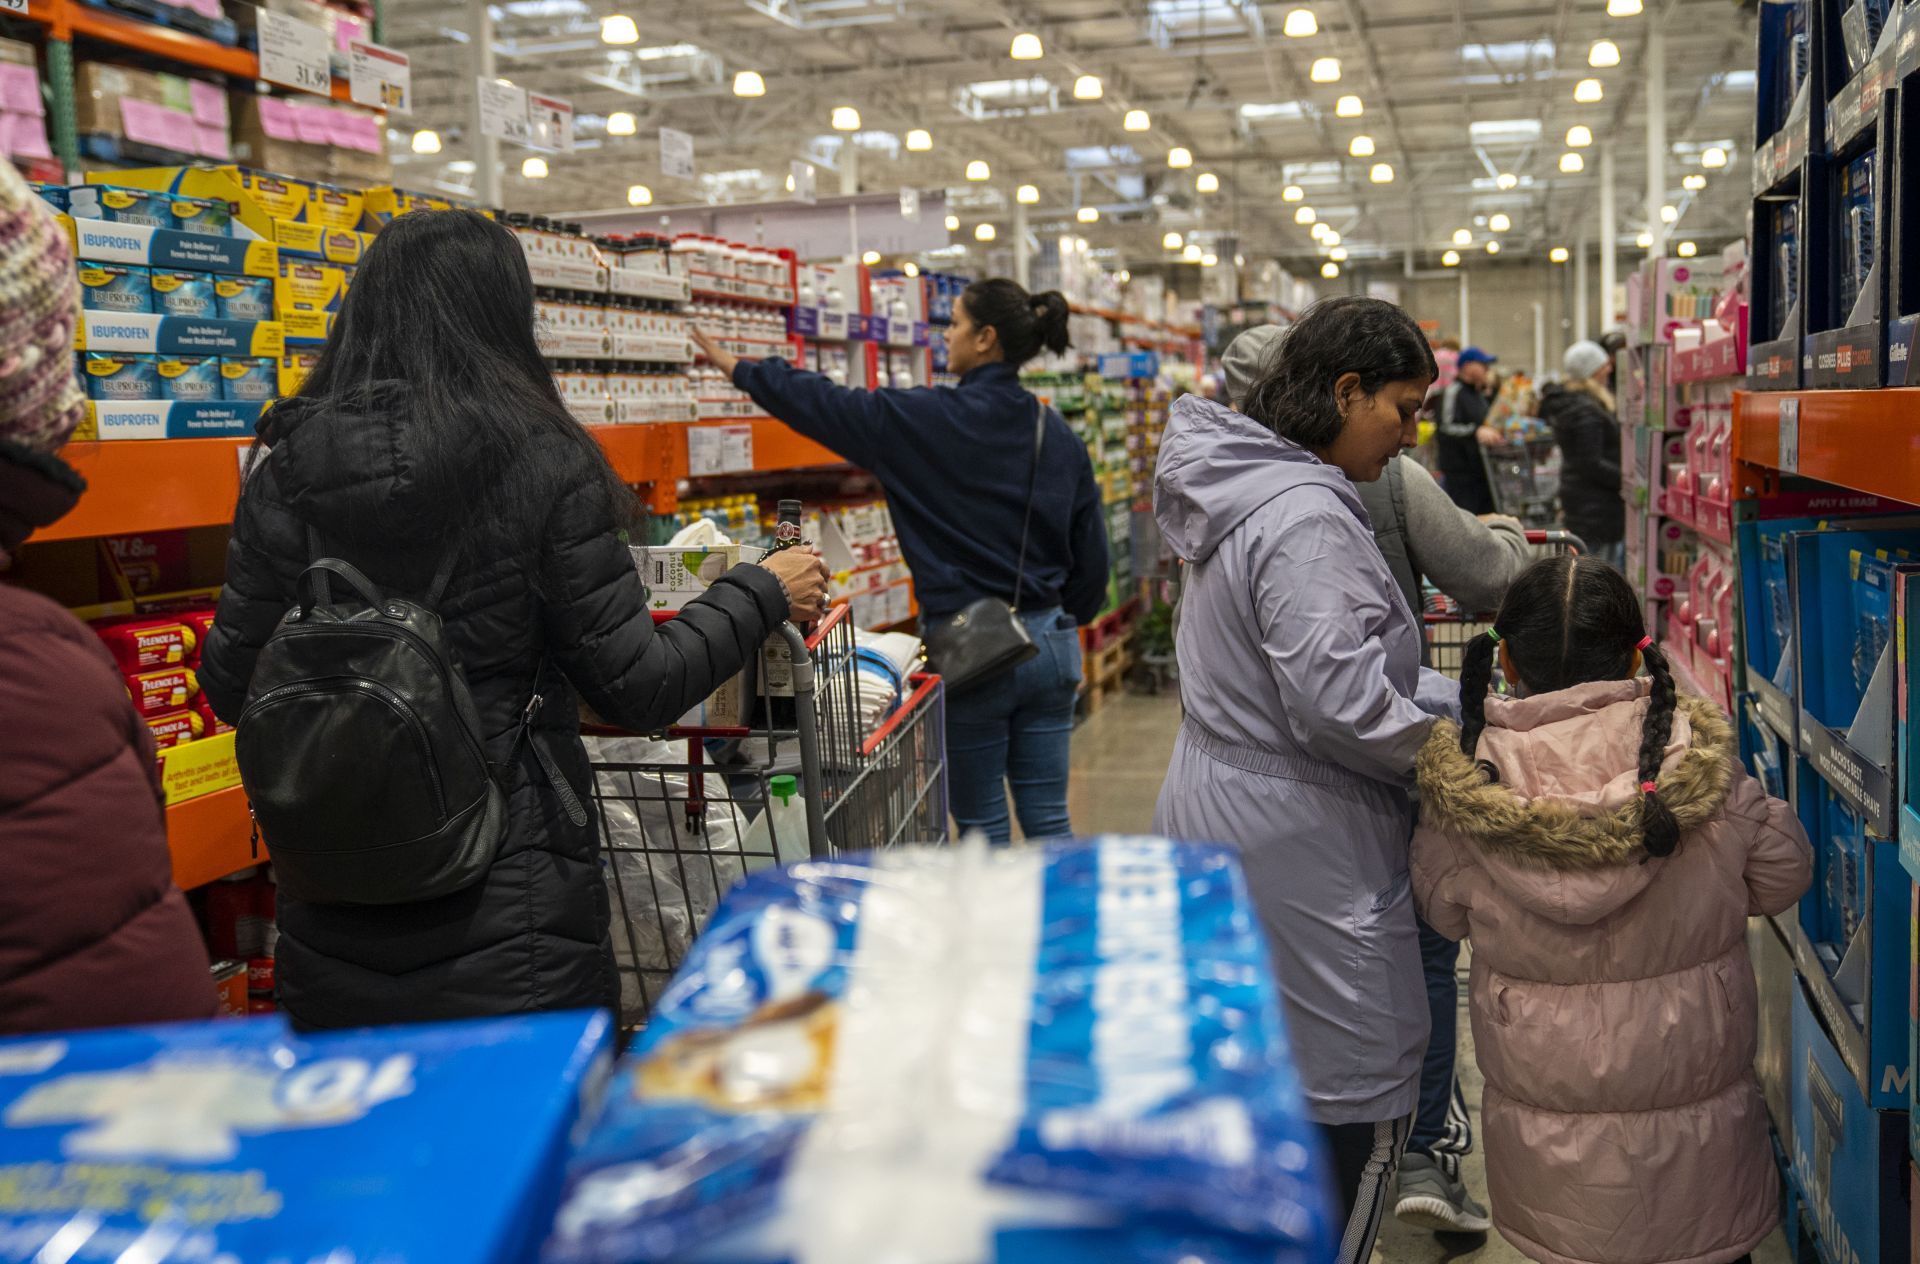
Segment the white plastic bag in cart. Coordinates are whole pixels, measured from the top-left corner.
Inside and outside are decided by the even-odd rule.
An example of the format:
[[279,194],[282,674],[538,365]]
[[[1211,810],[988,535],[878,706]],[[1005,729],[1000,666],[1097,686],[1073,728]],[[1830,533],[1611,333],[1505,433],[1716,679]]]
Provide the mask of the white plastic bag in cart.
[[[646,1008],[641,992],[643,975],[662,984],[726,893],[746,874],[774,865],[774,857],[742,854],[749,803],[737,802],[725,778],[710,772],[700,776],[700,795],[691,794],[686,774],[658,770],[687,764],[689,742],[637,737],[584,739],[595,771],[604,867],[614,922],[613,935],[621,969],[622,1013],[640,1013]],[[697,814],[688,810],[694,800],[704,801]]]

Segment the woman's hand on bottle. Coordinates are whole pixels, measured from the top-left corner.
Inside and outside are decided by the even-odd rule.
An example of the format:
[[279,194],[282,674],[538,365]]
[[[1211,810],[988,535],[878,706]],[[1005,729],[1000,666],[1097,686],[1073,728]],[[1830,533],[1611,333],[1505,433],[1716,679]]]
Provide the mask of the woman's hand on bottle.
[[760,563],[780,579],[788,595],[789,605],[788,620],[798,624],[814,622],[823,617],[827,608],[829,574],[826,564],[816,550],[795,547],[786,549],[770,555]]
[[734,370],[739,362],[739,358],[724,348],[703,330],[696,326],[691,329],[692,339],[711,364],[731,379]]

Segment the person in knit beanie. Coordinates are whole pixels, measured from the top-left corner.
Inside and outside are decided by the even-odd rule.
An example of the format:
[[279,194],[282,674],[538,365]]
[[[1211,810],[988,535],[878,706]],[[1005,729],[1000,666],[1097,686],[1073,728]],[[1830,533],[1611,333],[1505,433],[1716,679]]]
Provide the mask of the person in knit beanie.
[[85,398],[75,374],[73,348],[80,303],[70,242],[48,205],[31,190],[9,163],[0,162],[0,566],[33,529],[51,524],[72,508],[85,483],[52,453],[63,446],[85,414]]
[[75,375],[73,346],[80,299],[69,239],[50,209],[0,157],[0,840],[0,1035],[212,1017],[217,1008],[207,953],[186,900],[174,884],[153,737],[133,707],[114,661],[96,635],[56,603],[3,577],[30,532],[55,522],[74,506],[86,484],[57,454],[86,413]]

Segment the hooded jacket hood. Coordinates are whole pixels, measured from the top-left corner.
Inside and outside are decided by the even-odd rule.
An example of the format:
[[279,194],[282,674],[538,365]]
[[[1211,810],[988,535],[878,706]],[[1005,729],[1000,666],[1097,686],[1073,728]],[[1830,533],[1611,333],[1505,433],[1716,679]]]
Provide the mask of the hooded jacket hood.
[[276,404],[260,422],[260,438],[271,447],[274,478],[289,508],[304,521],[325,527],[330,533],[354,543],[393,545],[395,541],[427,541],[446,536],[470,502],[462,480],[472,480],[480,454],[468,452],[453,460],[436,453],[429,428],[412,417],[408,388],[403,382],[382,382],[367,390],[329,399],[292,398]]
[[1176,400],[1162,444],[1155,479],[1155,513],[1164,536],[1182,559],[1190,563],[1204,562],[1241,523],[1274,498],[1301,486],[1322,486],[1334,492],[1364,526],[1372,527],[1353,484],[1341,470],[1326,464],[1302,446],[1278,436],[1258,422],[1219,403],[1190,394]]
[[[1643,890],[1662,866],[1648,858],[1641,844],[1637,754],[1651,683],[1643,679],[1592,683],[1521,700],[1489,698],[1476,758],[1462,752],[1458,726],[1439,722],[1417,760],[1425,824],[1466,841],[1478,852],[1494,882],[1532,912],[1565,924],[1588,925],[1612,913]],[[1734,758],[1731,726],[1708,701],[1681,694],[1659,780],[1661,800],[1674,812],[1683,836],[1715,819],[1728,797]],[[1492,765],[1499,778],[1491,781],[1482,762]]]

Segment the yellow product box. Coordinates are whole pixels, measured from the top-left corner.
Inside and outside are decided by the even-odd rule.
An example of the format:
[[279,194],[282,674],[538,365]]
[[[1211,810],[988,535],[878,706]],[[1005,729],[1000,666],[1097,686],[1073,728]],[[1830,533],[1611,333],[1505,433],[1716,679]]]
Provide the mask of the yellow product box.
[[329,337],[337,317],[337,313],[296,310],[280,314],[278,319],[285,329],[288,343],[323,343]]
[[343,267],[283,259],[275,286],[274,303],[276,314],[282,316],[295,312],[338,312],[349,283],[349,274]]
[[351,229],[326,227],[322,225],[275,220],[273,224],[274,239],[283,253],[315,259],[334,264],[358,264],[372,240],[372,235]]
[[319,355],[317,350],[288,351],[279,361],[279,386],[281,398],[290,397],[298,393],[317,363]]
[[398,216],[421,210],[453,210],[458,204],[446,197],[419,193],[388,186],[375,186],[366,190],[364,207],[365,215],[364,227],[374,232]]
[[345,188],[316,184],[312,188],[305,219],[309,223],[332,229],[360,230],[366,199],[363,193]]
[[304,217],[314,193],[313,185],[269,173],[238,167],[229,169],[240,186],[269,219],[297,221]]

